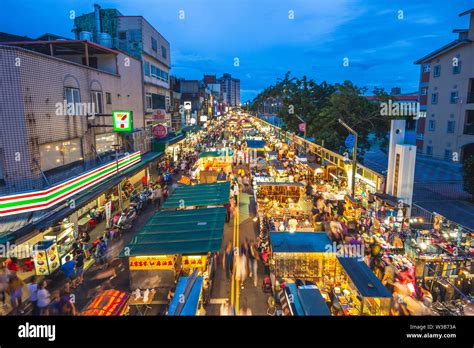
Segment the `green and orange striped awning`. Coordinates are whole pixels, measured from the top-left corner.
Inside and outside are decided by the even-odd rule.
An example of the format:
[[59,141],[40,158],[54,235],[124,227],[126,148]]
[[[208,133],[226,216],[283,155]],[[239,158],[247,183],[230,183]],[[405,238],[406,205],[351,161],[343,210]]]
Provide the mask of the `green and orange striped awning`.
[[4,196],[0,196],[0,217],[22,213],[36,211],[46,209],[51,207],[66,200],[72,196],[86,189],[90,188],[111,177],[115,174],[128,168],[141,161],[141,153],[138,151],[124,157],[117,162],[112,162],[97,168],[64,182],[43,190]]

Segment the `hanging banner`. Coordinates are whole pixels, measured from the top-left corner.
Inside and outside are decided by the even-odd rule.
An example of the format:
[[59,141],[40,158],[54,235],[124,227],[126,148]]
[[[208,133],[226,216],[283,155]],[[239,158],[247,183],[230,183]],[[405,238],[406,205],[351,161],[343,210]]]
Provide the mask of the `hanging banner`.
[[112,203],[113,202],[109,201],[104,205],[106,217],[106,224],[107,228],[110,228],[111,217],[111,213]]
[[164,255],[162,256],[151,256],[133,257],[129,257],[129,270],[145,270],[174,269],[174,255]]

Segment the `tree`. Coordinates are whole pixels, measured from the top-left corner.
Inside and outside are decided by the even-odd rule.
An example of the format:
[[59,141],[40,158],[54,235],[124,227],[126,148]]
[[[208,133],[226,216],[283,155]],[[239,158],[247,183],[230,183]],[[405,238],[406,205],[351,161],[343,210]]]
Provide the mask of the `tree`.
[[464,190],[472,195],[474,195],[474,155],[471,155],[471,156],[465,159],[463,165],[462,170],[463,168],[463,186]]

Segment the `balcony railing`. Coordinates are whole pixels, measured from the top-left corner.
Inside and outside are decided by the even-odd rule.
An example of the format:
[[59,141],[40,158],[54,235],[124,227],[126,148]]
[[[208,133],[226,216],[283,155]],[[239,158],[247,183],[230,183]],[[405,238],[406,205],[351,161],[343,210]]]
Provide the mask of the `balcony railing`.
[[464,134],[467,135],[474,135],[474,124],[466,124],[464,127]]

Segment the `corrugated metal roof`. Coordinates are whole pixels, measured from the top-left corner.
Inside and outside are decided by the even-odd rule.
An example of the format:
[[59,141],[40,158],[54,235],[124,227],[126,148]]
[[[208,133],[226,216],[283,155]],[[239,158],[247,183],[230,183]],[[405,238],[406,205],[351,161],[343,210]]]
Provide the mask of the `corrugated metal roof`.
[[122,257],[133,256],[158,255],[187,254],[202,254],[212,251],[220,250],[222,242],[223,232],[226,213],[226,209],[222,207],[214,208],[186,210],[166,211],[160,211],[154,214],[140,231],[124,249],[121,254]]
[[230,182],[220,182],[220,183],[189,185],[183,185],[174,190],[163,205],[162,208],[167,209],[174,209],[186,207],[197,206],[220,205],[226,204],[229,202],[230,188]]

